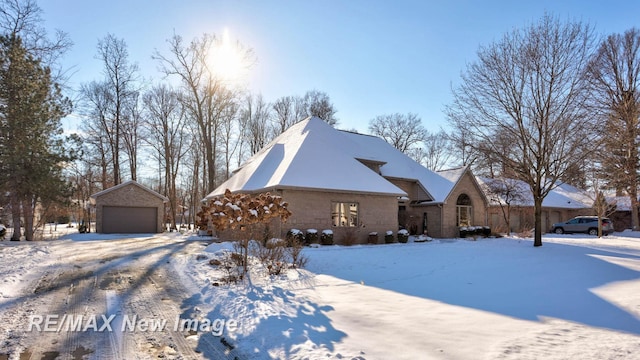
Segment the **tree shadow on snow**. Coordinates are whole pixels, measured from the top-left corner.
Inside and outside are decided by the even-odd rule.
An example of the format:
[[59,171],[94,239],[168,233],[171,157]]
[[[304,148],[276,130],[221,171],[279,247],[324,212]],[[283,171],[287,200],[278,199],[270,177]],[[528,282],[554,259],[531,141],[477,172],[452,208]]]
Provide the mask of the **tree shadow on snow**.
[[[410,295],[527,320],[538,321],[546,317],[557,318],[593,326],[640,334],[640,317],[596,294],[596,289],[613,284],[620,286],[626,281],[640,280],[640,272],[631,268],[640,269],[640,255],[623,251],[594,249],[578,246],[546,243],[540,248],[532,248],[530,241],[519,242],[512,240],[493,240],[502,242],[507,250],[502,250],[494,244],[483,247],[483,240],[463,246],[450,246],[453,244],[432,244],[419,253],[420,261],[399,261],[396,265],[401,269],[387,270],[383,265],[368,272],[351,272],[338,269],[334,272],[329,268],[323,269],[323,273],[356,282],[364,281],[368,285]],[[622,296],[626,294],[633,290],[624,290]]]
[[[219,303],[204,316],[211,321],[218,319],[238,321],[240,327],[245,329],[247,324],[241,324],[242,320],[256,323],[250,332],[243,331],[231,334],[225,329],[222,335],[211,332],[199,332],[198,349],[214,343],[224,343],[229,350],[228,357],[233,354],[233,349],[239,344],[243,344],[243,350],[247,350],[247,344],[252,344],[251,354],[246,354],[256,358],[270,358],[269,350],[283,354],[284,358],[290,358],[303,348],[324,348],[329,352],[334,351],[334,344],[343,340],[346,334],[334,328],[327,313],[334,309],[330,306],[322,306],[305,299],[297,298],[293,292],[274,286],[267,289],[249,284],[246,288],[239,288],[224,295],[228,299],[235,298],[235,307],[242,310],[231,310],[232,313],[242,315],[244,319],[232,319],[227,315],[230,310]],[[192,318],[197,317],[198,305],[211,300],[202,298],[199,293],[184,301],[181,318]],[[221,303],[229,306],[229,300]]]

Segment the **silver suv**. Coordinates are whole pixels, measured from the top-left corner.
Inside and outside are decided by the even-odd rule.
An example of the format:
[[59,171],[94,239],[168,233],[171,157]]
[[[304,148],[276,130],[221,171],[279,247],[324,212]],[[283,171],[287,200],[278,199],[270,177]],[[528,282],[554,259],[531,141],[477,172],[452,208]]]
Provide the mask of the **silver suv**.
[[[564,222],[553,224],[552,231],[557,234],[570,233],[586,233],[590,235],[598,235],[598,216],[579,216]],[[613,222],[607,218],[602,218],[602,234],[607,235],[614,232]]]

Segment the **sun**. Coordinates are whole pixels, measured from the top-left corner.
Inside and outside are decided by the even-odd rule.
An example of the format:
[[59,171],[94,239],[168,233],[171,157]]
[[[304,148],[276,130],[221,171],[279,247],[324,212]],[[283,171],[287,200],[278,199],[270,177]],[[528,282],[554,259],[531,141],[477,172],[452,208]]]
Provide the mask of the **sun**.
[[230,40],[229,31],[225,28],[221,39],[216,42],[211,54],[210,60],[211,70],[214,75],[220,79],[230,82],[241,82],[246,74],[249,65],[246,55],[246,51],[239,43],[235,43]]

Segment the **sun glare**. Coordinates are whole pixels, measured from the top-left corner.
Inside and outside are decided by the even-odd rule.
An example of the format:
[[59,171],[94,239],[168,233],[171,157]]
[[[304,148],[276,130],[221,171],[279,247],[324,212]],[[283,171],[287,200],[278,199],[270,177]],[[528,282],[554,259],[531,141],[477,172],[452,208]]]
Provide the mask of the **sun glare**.
[[222,38],[218,43],[212,54],[211,60],[212,72],[221,79],[231,82],[241,82],[242,79],[247,69],[248,65],[242,55],[242,50],[239,45],[230,40],[229,31],[225,27]]

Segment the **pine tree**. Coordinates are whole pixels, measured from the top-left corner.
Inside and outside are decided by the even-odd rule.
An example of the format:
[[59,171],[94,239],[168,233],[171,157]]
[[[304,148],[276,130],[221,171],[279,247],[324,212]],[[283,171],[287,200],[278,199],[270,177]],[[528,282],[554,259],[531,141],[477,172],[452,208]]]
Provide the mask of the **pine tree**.
[[61,172],[63,162],[71,159],[65,155],[64,143],[60,137],[62,133],[60,120],[70,112],[71,102],[62,95],[60,88],[52,79],[50,68],[42,65],[24,46],[20,37],[16,35],[4,35],[0,39],[0,188],[9,198],[14,227],[13,240],[20,240],[22,219],[24,218],[25,236],[26,240],[33,240],[34,218],[34,211],[39,201],[43,198],[51,199],[63,194],[65,187]]

